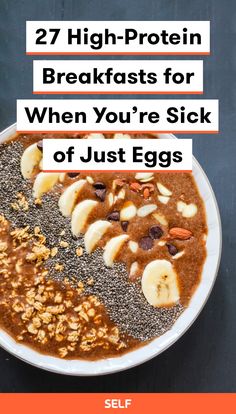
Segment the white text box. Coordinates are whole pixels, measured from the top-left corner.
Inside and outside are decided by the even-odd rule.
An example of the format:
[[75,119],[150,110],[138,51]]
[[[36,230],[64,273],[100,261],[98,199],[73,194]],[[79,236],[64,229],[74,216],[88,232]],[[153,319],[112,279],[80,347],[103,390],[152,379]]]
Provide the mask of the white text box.
[[27,54],[104,54],[201,54],[210,54],[210,21],[26,21],[26,50]]
[[203,61],[199,60],[191,61],[170,60],[172,61],[142,60],[129,60],[125,61],[115,60],[82,60],[78,61],[54,60],[37,60],[33,62],[33,87],[34,93],[44,93],[51,94],[60,93],[64,94],[83,93],[97,93],[101,94],[110,93],[124,93],[128,94],[133,93],[147,94],[169,93],[185,93],[198,94],[203,92]]
[[77,100],[73,99],[67,100],[17,100],[17,130],[26,132],[35,131],[70,131],[93,132],[101,131],[108,132],[139,132],[143,131],[147,132],[151,132],[214,133],[218,133],[218,100],[158,100],[152,99],[120,100]]
[[102,171],[106,172],[115,171],[141,171],[145,172],[152,171],[192,171],[192,140],[188,140],[138,139],[43,139],[43,170],[47,172],[90,171]]

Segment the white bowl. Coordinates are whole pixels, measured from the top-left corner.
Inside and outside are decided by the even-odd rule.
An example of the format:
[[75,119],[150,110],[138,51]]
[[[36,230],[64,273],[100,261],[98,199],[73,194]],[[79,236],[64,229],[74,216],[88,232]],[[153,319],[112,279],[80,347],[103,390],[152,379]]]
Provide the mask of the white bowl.
[[[17,357],[37,367],[57,373],[70,375],[91,376],[107,374],[124,370],[140,364],[158,355],[169,347],[181,337],[193,323],[201,311],[207,300],[210,294],[216,278],[220,260],[222,239],[221,232],[221,224],[219,212],[216,200],[212,189],[206,175],[197,161],[193,157],[193,174],[198,186],[201,196],[205,203],[208,229],[207,245],[207,257],[204,266],[201,281],[193,296],[187,309],[183,312],[169,331],[146,345],[119,357],[111,358],[95,361],[71,360],[65,360],[41,354],[24,345],[18,343],[2,330],[0,330],[0,344],[3,348]],[[16,123],[5,130],[0,135],[0,143],[9,139],[16,131]],[[175,138],[172,134],[159,134],[159,138]]]

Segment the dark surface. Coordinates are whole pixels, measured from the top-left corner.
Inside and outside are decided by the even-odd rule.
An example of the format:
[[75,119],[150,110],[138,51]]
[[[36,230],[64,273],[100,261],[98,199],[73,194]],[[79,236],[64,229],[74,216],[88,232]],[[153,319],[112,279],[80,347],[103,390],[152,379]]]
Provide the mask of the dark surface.
[[154,392],[236,392],[236,345],[236,283],[235,226],[236,136],[235,115],[236,111],[235,82],[236,5],[235,0],[116,0],[65,0],[57,1],[33,0],[1,0],[0,73],[0,130],[15,122],[15,99],[20,98],[31,98],[32,82],[32,59],[25,56],[25,20],[188,20],[211,20],[212,56],[204,58],[205,72],[205,98],[219,98],[221,109],[220,135],[211,135],[194,136],[194,152],[207,174],[216,194],[221,212],[223,231],[223,253],[220,270],[214,289],[206,306],[194,325],[175,345],[158,357],[136,368],[118,374],[96,378],[63,377],[36,369],[18,360],[4,351],[0,349],[0,392]]

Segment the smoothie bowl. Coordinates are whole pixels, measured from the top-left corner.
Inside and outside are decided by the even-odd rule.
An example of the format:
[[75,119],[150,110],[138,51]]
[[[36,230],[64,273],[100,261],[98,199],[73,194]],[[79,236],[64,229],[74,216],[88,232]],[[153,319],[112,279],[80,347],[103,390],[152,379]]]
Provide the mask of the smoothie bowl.
[[[0,215],[0,258],[1,262],[0,283],[0,345],[16,356],[36,366],[55,372],[73,375],[97,375],[119,371],[139,364],[159,354],[177,340],[188,328],[199,314],[210,293],[217,273],[221,250],[221,230],[219,213],[213,192],[207,179],[197,161],[193,158],[193,173],[43,173],[41,169],[43,149],[42,139],[50,137],[44,134],[17,135],[14,124],[0,135],[1,192]],[[69,138],[92,139],[128,139],[138,137],[150,139],[172,139],[173,135],[138,135],[116,134],[112,135],[94,134],[86,135],[70,134]]]

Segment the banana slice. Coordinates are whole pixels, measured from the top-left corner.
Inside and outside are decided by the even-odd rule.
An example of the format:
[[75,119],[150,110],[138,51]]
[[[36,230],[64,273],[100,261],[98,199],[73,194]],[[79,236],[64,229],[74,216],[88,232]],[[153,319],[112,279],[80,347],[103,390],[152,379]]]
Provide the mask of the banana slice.
[[40,172],[37,176],[34,182],[33,189],[33,194],[35,198],[39,198],[45,193],[51,190],[56,183],[57,183],[59,178],[59,174],[57,173],[48,173]]
[[165,306],[172,305],[178,302],[180,296],[176,272],[169,261],[165,260],[154,260],[145,267],[144,272],[142,278],[142,290],[145,297],[149,304],[155,307],[160,307]]
[[68,187],[66,189],[60,197],[58,203],[61,214],[66,217],[70,216],[72,212],[77,199],[78,195],[86,182],[86,180],[78,180],[72,184]]
[[114,237],[109,240],[106,245],[105,248],[103,256],[104,261],[106,265],[106,266],[111,267],[119,251],[124,243],[129,237],[128,235],[121,235]]
[[91,253],[92,252],[99,241],[103,236],[108,229],[112,224],[109,222],[105,220],[98,220],[90,225],[88,229],[85,234],[84,238],[85,246],[87,253]]
[[24,178],[24,179],[28,179],[32,177],[32,174],[34,169],[40,162],[42,158],[42,152],[38,149],[37,144],[38,143],[35,143],[26,148],[26,149],[23,153],[23,154],[21,158],[21,172]]
[[71,224],[71,228],[73,235],[78,236],[83,230],[86,224],[89,215],[93,209],[98,203],[97,201],[91,200],[85,200],[77,204],[72,213]]

